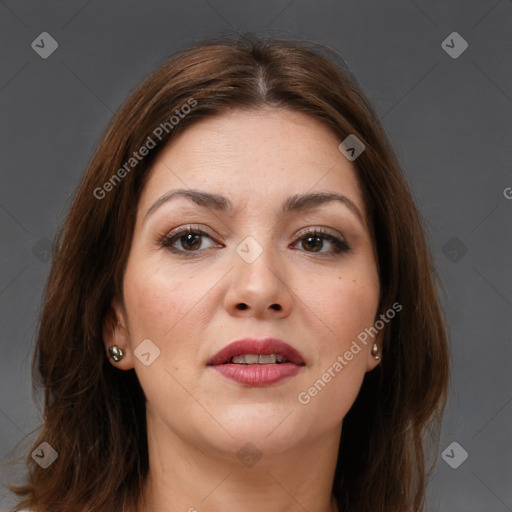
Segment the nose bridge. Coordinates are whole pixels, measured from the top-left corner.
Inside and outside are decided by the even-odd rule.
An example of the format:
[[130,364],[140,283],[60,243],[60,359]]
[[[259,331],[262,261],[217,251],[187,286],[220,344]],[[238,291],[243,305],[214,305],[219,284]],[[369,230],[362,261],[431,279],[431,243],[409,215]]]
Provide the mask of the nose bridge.
[[236,246],[233,256],[234,273],[229,298],[231,305],[236,307],[243,303],[250,308],[263,311],[270,307],[276,309],[276,303],[281,310],[287,301],[287,287],[282,283],[286,281],[285,270],[279,252],[279,248],[275,246],[274,238],[269,231],[263,228],[259,230],[248,230],[251,234],[247,236]]
[[270,279],[274,279],[276,270],[279,265],[279,259],[278,248],[274,246],[274,240],[270,233],[261,230],[256,234],[247,236],[239,243],[235,249],[235,265],[239,278],[247,278],[251,280],[254,276],[258,281]]

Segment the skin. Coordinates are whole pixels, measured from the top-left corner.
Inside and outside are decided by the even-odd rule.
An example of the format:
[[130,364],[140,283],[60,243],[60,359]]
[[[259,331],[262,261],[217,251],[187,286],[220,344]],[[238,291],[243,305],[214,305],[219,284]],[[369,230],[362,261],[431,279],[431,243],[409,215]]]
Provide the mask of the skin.
[[[317,121],[301,113],[270,110],[235,111],[198,122],[173,139],[156,160],[138,204],[136,223],[124,280],[122,300],[114,300],[104,327],[105,348],[117,344],[126,354],[115,366],[124,370],[134,368],[146,396],[150,472],[137,511],[271,511],[288,512],[311,510],[323,512],[336,510],[331,493],[343,419],[356,398],[365,374],[380,363],[370,353],[371,345],[381,337],[373,339],[316,395],[305,405],[298,402],[298,394],[309,389],[350,347],[353,340],[378,318],[379,282],[375,249],[368,226],[364,203],[352,164],[339,152],[337,137]],[[209,358],[231,341],[246,337],[278,337],[300,351],[306,364],[299,374],[264,388],[246,386],[227,379],[206,365]],[[176,188],[195,189],[224,195],[235,205],[232,214],[205,208],[183,197],[163,204],[144,220],[148,208],[164,193]],[[362,220],[342,203],[332,202],[282,217],[277,211],[291,194],[334,192],[345,195],[358,207]],[[177,228],[191,225],[209,234],[195,239],[176,238],[173,246],[188,258],[159,245],[158,240]],[[313,239],[311,247],[301,230],[323,227],[348,243],[350,251],[334,254],[335,247],[327,238]],[[264,249],[252,264],[241,258],[234,249],[249,235]],[[133,352],[147,338],[160,350],[160,355],[146,367]],[[250,441],[263,457],[251,468],[243,464],[235,454]]]

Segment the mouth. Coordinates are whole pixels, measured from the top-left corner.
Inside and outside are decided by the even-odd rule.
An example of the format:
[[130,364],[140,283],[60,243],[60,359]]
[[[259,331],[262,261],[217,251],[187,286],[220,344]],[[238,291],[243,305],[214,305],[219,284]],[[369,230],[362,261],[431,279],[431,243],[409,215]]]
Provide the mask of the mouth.
[[270,354],[249,354],[239,355],[232,357],[227,361],[220,364],[238,364],[242,365],[259,364],[281,364],[290,362],[286,357],[281,354],[277,353]]
[[255,364],[283,364],[290,363],[299,366],[305,365],[303,357],[295,348],[281,340],[274,338],[266,338],[261,340],[250,338],[234,341],[222,349],[209,359],[206,365],[213,366],[224,364],[257,365]]
[[272,385],[286,378],[296,375],[306,365],[302,356],[296,349],[281,340],[273,338],[268,338],[261,340],[247,338],[232,343],[223,348],[206,363],[224,377],[238,383],[253,387],[260,387]]

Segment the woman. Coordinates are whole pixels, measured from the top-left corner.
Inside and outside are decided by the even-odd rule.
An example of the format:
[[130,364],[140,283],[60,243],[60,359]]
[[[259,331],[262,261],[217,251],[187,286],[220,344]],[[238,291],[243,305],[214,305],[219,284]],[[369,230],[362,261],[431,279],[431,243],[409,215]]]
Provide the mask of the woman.
[[449,366],[446,332],[435,284],[436,278],[418,212],[383,129],[362,91],[323,50],[300,43],[244,37],[207,41],[176,54],[137,89],[113,120],[89,166],[58,239],[45,295],[33,368],[45,389],[44,424],[29,459],[28,485],[14,490],[23,498],[15,511],[24,507],[39,511],[275,511],[406,512],[423,510],[428,470],[424,444],[442,416],[446,398]]

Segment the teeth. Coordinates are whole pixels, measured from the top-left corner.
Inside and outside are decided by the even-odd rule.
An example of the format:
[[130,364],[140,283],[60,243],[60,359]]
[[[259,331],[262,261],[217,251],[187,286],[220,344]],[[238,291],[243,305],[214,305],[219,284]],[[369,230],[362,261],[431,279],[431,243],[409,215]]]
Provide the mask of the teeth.
[[282,355],[273,353],[268,355],[247,354],[238,356],[234,356],[229,362],[236,364],[267,364],[282,363],[286,360]]

